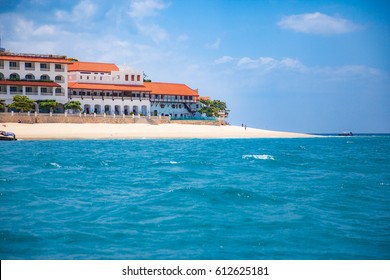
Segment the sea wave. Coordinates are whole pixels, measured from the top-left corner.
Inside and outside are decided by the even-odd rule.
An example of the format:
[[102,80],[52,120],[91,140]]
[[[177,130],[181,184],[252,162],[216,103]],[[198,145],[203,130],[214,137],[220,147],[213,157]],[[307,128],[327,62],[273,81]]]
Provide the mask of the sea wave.
[[242,158],[245,159],[249,159],[266,160],[275,160],[274,156],[265,154],[261,154],[259,155],[243,155]]

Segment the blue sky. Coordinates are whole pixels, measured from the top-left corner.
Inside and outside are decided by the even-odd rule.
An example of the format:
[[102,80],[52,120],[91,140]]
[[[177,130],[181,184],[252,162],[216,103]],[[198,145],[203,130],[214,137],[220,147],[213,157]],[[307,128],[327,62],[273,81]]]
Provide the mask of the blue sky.
[[3,37],[2,46],[15,52],[63,54],[84,61],[112,62],[121,66],[141,69],[154,81],[184,83],[193,88],[199,88],[200,95],[225,101],[231,110],[229,123],[275,130],[307,132],[390,132],[390,4],[380,0],[356,1],[240,0],[118,0],[114,1],[96,0],[0,0],[0,27]]

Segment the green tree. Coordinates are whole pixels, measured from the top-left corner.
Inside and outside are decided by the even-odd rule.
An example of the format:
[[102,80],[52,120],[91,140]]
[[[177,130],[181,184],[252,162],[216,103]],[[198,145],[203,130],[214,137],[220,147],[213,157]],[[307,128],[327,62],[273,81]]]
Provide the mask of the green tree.
[[81,111],[82,109],[80,101],[76,101],[72,100],[73,101],[70,101],[64,105],[64,107],[66,110]]
[[31,111],[33,108],[33,103],[34,101],[30,99],[26,96],[19,95],[15,95],[13,98],[13,103],[11,103],[8,107],[15,110],[24,112],[25,111]]
[[54,100],[39,100],[41,101],[37,101],[39,105],[39,108],[45,111],[49,111],[49,110],[53,112],[55,111],[59,103]]
[[199,108],[199,113],[204,114],[209,117],[219,117],[221,111],[225,111],[225,113],[226,117],[229,111],[230,110],[228,110],[225,102],[218,100],[216,100],[200,99],[200,103],[202,104],[202,108],[200,110]]
[[1,99],[0,102],[0,111],[5,111],[6,106],[5,101],[6,100]]

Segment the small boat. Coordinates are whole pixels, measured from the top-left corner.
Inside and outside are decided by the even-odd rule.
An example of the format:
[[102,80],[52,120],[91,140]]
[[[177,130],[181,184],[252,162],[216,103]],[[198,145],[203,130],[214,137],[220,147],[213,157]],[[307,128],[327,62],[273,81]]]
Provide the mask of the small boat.
[[353,133],[351,132],[344,132],[337,135],[341,136],[353,136]]
[[17,140],[15,134],[11,132],[4,131],[0,131],[0,140],[7,141],[15,141]]

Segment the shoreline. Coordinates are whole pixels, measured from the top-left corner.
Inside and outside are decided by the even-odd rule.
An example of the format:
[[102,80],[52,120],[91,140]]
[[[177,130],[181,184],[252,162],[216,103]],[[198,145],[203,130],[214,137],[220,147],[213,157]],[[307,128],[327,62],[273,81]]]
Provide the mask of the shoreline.
[[85,123],[81,124],[69,123],[37,123],[33,124],[19,123],[0,123],[0,130],[3,130],[15,133],[17,139],[24,140],[66,140],[89,139],[185,139],[202,138],[209,139],[240,138],[315,138],[320,136],[301,133],[274,131],[259,129],[254,128],[228,125],[224,126],[196,125],[192,124],[161,124],[157,125],[145,124],[118,124],[96,123]]

